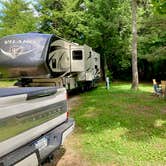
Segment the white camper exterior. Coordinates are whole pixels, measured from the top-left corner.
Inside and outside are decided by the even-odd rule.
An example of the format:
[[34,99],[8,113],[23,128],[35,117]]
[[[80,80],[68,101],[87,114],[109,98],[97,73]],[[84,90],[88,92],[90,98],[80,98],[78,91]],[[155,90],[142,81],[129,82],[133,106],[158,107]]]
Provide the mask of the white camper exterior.
[[73,43],[60,39],[61,40],[57,40],[51,44],[51,47],[55,47],[57,49],[55,50],[50,52],[49,57],[50,61],[49,62],[50,67],[52,71],[60,73],[63,73],[61,77],[63,77],[63,86],[64,84],[67,89],[73,89],[78,87],[80,85],[77,83],[84,83],[89,82],[93,83],[96,79],[100,78],[100,55],[92,50],[92,48],[86,45],[79,45],[75,43]]
[[19,34],[3,37],[5,38],[0,39],[0,51],[1,59],[0,63],[2,75],[6,75],[9,77],[21,78],[18,83],[19,86],[55,86],[60,87],[64,86],[69,90],[79,87],[87,88],[92,87],[95,85],[96,80],[100,78],[100,55],[92,50],[92,48],[86,45],[81,45],[67,41],[52,34],[30,33],[24,34]]

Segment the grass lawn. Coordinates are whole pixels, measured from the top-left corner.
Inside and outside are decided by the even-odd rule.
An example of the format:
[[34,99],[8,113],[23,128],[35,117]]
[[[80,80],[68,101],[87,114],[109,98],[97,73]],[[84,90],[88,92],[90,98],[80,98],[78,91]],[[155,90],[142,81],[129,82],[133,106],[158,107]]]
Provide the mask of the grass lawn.
[[16,81],[12,80],[8,81],[2,80],[0,80],[0,88],[9,87],[13,86]]
[[159,98],[152,95],[152,85],[140,84],[140,90],[136,92],[130,90],[130,85],[127,83],[113,83],[109,91],[106,90],[104,84],[102,84],[96,89],[81,95],[81,105],[77,108],[72,110],[71,115],[76,119],[76,128],[74,136],[79,140],[80,144],[78,148],[88,161],[89,161],[94,165],[139,165],[155,165],[153,166],[162,165],[166,165],[166,102],[163,98]]
[[[130,85],[127,83],[112,83],[109,91],[106,90],[104,84],[100,84],[98,88],[88,92],[81,94],[81,102],[79,106],[71,111],[71,116],[75,118],[76,122],[76,127],[74,137],[79,143],[77,147],[81,154],[94,166],[99,166],[124,165],[128,166],[129,165],[133,166],[137,165],[154,166],[161,166],[166,165],[166,102],[163,98],[159,98],[152,95],[152,85],[140,84],[140,90],[136,92],[130,90]],[[0,87],[12,86],[14,82],[12,81],[0,81]]]

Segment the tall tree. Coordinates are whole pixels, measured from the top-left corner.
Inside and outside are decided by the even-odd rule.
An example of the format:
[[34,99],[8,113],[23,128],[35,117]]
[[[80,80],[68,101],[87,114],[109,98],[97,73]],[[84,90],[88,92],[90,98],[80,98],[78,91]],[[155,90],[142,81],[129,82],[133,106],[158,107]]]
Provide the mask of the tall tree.
[[126,79],[130,75],[125,73],[126,69],[131,68],[131,58],[129,50],[131,29],[130,26],[131,10],[129,2],[131,0],[123,0],[119,1],[113,0],[92,0],[94,1],[86,0],[62,0],[58,1],[61,5],[56,5],[53,9],[51,4],[57,4],[57,0],[38,0],[39,4],[37,8],[41,16],[41,31],[54,33],[66,39],[82,44],[86,43],[100,53],[102,58],[103,66],[104,64],[104,57],[106,57],[106,63],[108,64],[108,68],[113,74],[116,78],[120,77]]
[[29,5],[29,3],[25,0],[11,0],[5,1],[7,0],[1,0],[0,3],[2,7],[1,6],[0,14],[0,36],[3,36],[11,34],[19,33],[23,33],[31,31],[35,31],[37,29],[36,24],[37,26],[37,20],[34,15],[32,10]]
[[136,90],[138,89],[139,82],[138,79],[138,73],[137,58],[137,0],[132,0],[132,4],[131,2],[132,6],[132,85],[131,89]]
[[165,69],[166,63],[166,49],[165,45],[166,41],[166,1],[162,0],[146,0],[144,4],[139,4],[138,13],[139,20],[138,23],[138,36],[139,34],[138,43],[139,47],[138,48],[138,59],[140,75],[140,79],[149,80],[153,78],[155,78],[159,80],[164,79],[165,79],[166,75],[166,67]]
[[157,13],[164,14],[166,14],[166,1],[164,0],[152,0],[152,3]]
[[86,25],[82,27],[82,31],[86,34],[86,43],[93,44],[92,46],[98,50],[99,50],[102,56],[104,53],[108,67],[108,68],[112,76],[117,79],[119,78],[128,80],[129,78],[128,74],[125,73],[126,69],[130,68],[130,61],[131,61],[129,53],[130,43],[129,44],[130,38],[130,21],[129,21],[131,16],[130,11],[130,7],[129,2],[128,0],[116,1],[104,0],[106,1],[100,0],[96,0],[91,3],[90,2],[88,6],[87,19],[88,20]]
[[[40,31],[44,33],[54,33],[54,28],[58,29],[57,28],[63,25],[63,16],[62,16],[61,11],[63,11],[63,4],[62,0],[37,0],[37,5],[36,3],[35,7],[38,12],[40,16]],[[61,15],[62,19],[57,18]],[[59,36],[59,33],[58,34]]]
[[79,4],[81,4],[82,3],[77,0],[38,0],[38,4],[36,5],[36,9],[37,9],[41,17],[40,18],[41,22],[41,26],[40,28],[42,32],[50,33],[54,33],[66,39],[71,40],[76,39],[76,36],[79,40],[78,32],[76,28],[81,18],[80,15],[81,11],[80,10]]

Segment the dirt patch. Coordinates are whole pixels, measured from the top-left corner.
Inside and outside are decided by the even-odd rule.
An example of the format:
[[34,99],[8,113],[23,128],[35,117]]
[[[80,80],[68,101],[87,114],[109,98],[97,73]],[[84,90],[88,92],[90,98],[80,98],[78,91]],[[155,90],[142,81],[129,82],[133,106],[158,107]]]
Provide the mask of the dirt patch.
[[71,96],[73,97],[69,97],[68,102],[68,108],[70,112],[71,110],[76,108],[81,104],[81,100],[80,96]]
[[[79,150],[81,147],[79,140],[75,133],[74,133],[68,137],[65,141],[64,148],[64,153],[63,155],[59,154],[60,158],[59,160],[55,162],[54,166],[90,166],[90,164],[81,154]],[[72,109],[76,109],[81,103],[81,99],[80,96],[73,96],[69,98],[68,103],[68,107],[71,112]],[[57,156],[58,155],[54,156],[57,157]],[[76,133],[76,130],[75,131]]]
[[[51,156],[51,160],[49,157],[48,162],[47,160],[45,164],[44,162],[44,166],[90,166],[90,164],[84,158],[81,154],[79,150],[80,149],[81,149],[80,143],[78,138],[76,135],[76,128],[73,133],[69,136],[67,138],[64,143],[64,146],[54,152],[53,156]],[[76,95],[78,96],[70,96],[68,102],[68,108],[70,112],[72,109],[76,109],[81,103],[81,99],[80,96]]]
[[86,159],[82,156],[78,149],[78,148],[80,145],[78,138],[75,137],[75,134],[72,135],[66,139],[66,141],[64,145],[65,149],[65,153],[64,154],[61,158],[57,163],[56,166],[90,166],[90,165]]

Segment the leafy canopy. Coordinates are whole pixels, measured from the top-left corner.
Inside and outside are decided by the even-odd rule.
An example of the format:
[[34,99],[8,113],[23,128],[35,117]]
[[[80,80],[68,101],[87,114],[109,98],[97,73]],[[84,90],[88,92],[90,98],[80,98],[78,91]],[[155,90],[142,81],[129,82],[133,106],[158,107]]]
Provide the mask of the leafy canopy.
[[7,0],[1,0],[0,3],[2,7],[0,11],[1,15],[0,16],[0,36],[3,36],[11,34],[28,32],[31,31],[35,31],[37,28],[37,22],[32,10],[29,5],[31,4],[29,3],[24,0],[11,0],[5,1]]

